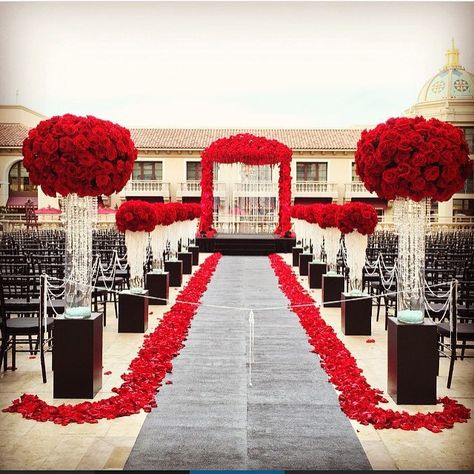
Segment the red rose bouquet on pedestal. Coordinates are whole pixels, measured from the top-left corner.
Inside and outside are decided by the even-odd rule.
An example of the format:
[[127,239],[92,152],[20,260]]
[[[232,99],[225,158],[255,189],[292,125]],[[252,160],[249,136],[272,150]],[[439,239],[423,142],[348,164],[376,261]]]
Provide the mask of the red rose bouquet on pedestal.
[[132,200],[122,204],[117,211],[116,216],[116,223],[118,230],[125,233],[125,241],[127,249],[127,260],[130,266],[130,273],[132,285],[131,291],[138,293],[142,292],[143,284],[143,267],[146,255],[146,250],[149,240],[149,233],[153,231],[157,223],[157,215],[152,204],[138,200]]
[[92,230],[96,220],[97,204],[96,196],[104,194],[109,195],[122,189],[129,178],[137,155],[137,151],[130,137],[130,132],[121,126],[91,116],[83,117],[68,114],[61,116],[56,116],[41,122],[29,132],[23,143],[23,164],[28,171],[31,182],[40,186],[47,195],[55,197],[57,193],[63,195],[65,231],[66,236],[65,269],[65,316],[71,318],[88,318],[91,313],[92,249]]
[[450,199],[452,195],[463,187],[464,181],[472,175],[472,163],[469,158],[469,149],[461,130],[447,123],[434,119],[426,120],[422,117],[414,118],[392,118],[381,124],[372,130],[362,132],[355,155],[356,171],[369,191],[376,192],[379,197],[389,200],[399,197],[409,198],[417,202],[424,198],[431,198],[437,201],[445,201]]
[[339,207],[336,217],[339,230],[345,235],[346,263],[349,269],[349,273],[352,289],[354,293],[361,293],[362,287],[362,270],[365,264],[366,252],[368,238],[367,236],[373,233],[378,222],[378,217],[375,208],[369,204],[356,202],[349,202]]
[[356,171],[369,191],[375,191],[382,199],[394,199],[394,220],[398,236],[397,283],[398,287],[397,316],[400,321],[407,323],[424,323],[424,241],[429,214],[430,199],[441,201],[449,200],[453,194],[462,188],[464,181],[472,175],[472,163],[469,158],[469,150],[461,130],[447,123],[434,119],[426,120],[422,117],[414,118],[392,118],[371,130],[362,132],[355,155]]
[[90,116],[83,117],[67,114],[39,122],[37,127],[31,129],[23,144],[23,164],[28,171],[31,182],[41,186],[46,195],[55,197],[57,192],[64,196],[75,192],[79,197],[87,196],[109,195],[122,190],[129,178],[137,155],[137,151],[131,138],[129,130],[111,122]]

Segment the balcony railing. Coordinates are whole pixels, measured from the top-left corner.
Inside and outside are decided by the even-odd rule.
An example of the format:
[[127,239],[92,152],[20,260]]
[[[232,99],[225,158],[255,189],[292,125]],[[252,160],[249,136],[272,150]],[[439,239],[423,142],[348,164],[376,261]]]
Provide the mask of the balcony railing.
[[190,192],[192,193],[199,192],[200,194],[201,189],[200,185],[200,181],[190,181],[192,180],[180,183],[179,184],[179,188],[181,191],[181,193],[186,193]]
[[[201,192],[201,188],[200,181],[194,180],[189,180],[189,181],[178,183],[177,192],[177,197],[188,196],[200,196]],[[214,194],[216,196],[223,196],[225,193],[225,184],[220,182],[213,182]]]
[[337,183],[330,182],[324,181],[298,181],[294,183],[293,191],[294,193],[321,194],[332,194],[337,193]]
[[125,188],[125,194],[144,194],[149,193],[152,195],[169,196],[169,184],[170,183],[156,180],[130,180],[127,184]]
[[350,196],[356,194],[369,196],[374,194],[369,192],[365,187],[364,183],[360,181],[353,181],[353,182],[345,184],[345,196]]
[[243,196],[247,195],[256,196],[268,195],[273,196],[278,196],[278,183],[268,182],[251,182],[249,183],[234,183],[234,195],[239,195]]

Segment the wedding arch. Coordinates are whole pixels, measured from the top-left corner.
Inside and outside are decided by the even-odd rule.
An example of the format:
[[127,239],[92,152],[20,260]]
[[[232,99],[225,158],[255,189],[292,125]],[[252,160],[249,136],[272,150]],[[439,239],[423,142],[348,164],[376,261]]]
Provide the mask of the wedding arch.
[[246,133],[219,139],[210,144],[201,154],[201,217],[199,230],[202,236],[211,237],[216,233],[213,223],[214,190],[213,183],[214,163],[230,164],[241,163],[254,166],[269,165],[279,165],[278,197],[279,201],[278,218],[278,225],[274,232],[282,237],[288,236],[291,231],[290,213],[291,209],[291,168],[292,150],[277,140],[269,139]]

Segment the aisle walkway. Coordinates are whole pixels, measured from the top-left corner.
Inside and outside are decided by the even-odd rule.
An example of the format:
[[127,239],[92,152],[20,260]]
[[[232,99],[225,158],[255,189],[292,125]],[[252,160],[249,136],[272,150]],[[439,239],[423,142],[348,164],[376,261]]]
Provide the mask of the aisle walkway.
[[[252,387],[248,386],[246,347],[248,336],[248,312],[201,307],[193,320],[186,346],[174,362],[173,372],[168,378],[174,382],[163,387],[157,397],[158,408],[149,413],[124,469],[308,469],[371,469],[367,459],[351,425],[339,408],[336,394],[310,348],[305,334],[294,314],[288,310],[255,312],[255,362],[253,366]],[[204,304],[251,307],[285,306],[288,302],[279,289],[267,257],[229,257],[222,258],[203,299]]]

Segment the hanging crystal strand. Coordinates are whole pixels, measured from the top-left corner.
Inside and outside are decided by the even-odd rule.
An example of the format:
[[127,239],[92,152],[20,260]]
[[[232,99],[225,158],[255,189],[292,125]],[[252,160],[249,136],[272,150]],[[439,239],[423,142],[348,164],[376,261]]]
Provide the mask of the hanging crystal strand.
[[151,242],[153,257],[153,270],[157,270],[161,269],[162,265],[162,261],[164,248],[164,226],[160,225],[157,225],[151,234]]
[[424,323],[424,275],[425,253],[425,238],[430,202],[427,198],[417,202],[404,198],[397,198],[394,202],[394,219],[395,229],[398,235],[397,285],[397,316],[398,320],[405,323],[417,324]]
[[332,274],[336,273],[336,261],[337,255],[339,248],[340,232],[338,228],[327,228],[323,230],[324,235],[325,251],[327,256],[327,260],[328,272]]
[[145,232],[135,232],[126,230],[125,233],[125,242],[127,249],[127,258],[130,268],[131,286],[130,291],[138,293],[142,293],[143,283],[143,268],[148,242],[149,234]]
[[345,242],[347,254],[347,264],[349,268],[349,277],[353,293],[361,293],[362,287],[362,269],[365,263],[366,252],[368,241],[368,235],[363,235],[356,231],[354,231],[345,235]]
[[315,256],[315,261],[318,262],[320,261],[321,253],[322,239],[322,235],[320,227],[316,224],[313,224],[313,230],[312,234],[313,244],[313,253]]
[[91,314],[92,256],[92,233],[97,215],[97,198],[88,196],[80,197],[75,193],[67,195],[64,199],[65,237],[65,277],[66,281],[65,290],[65,318],[88,318]]

